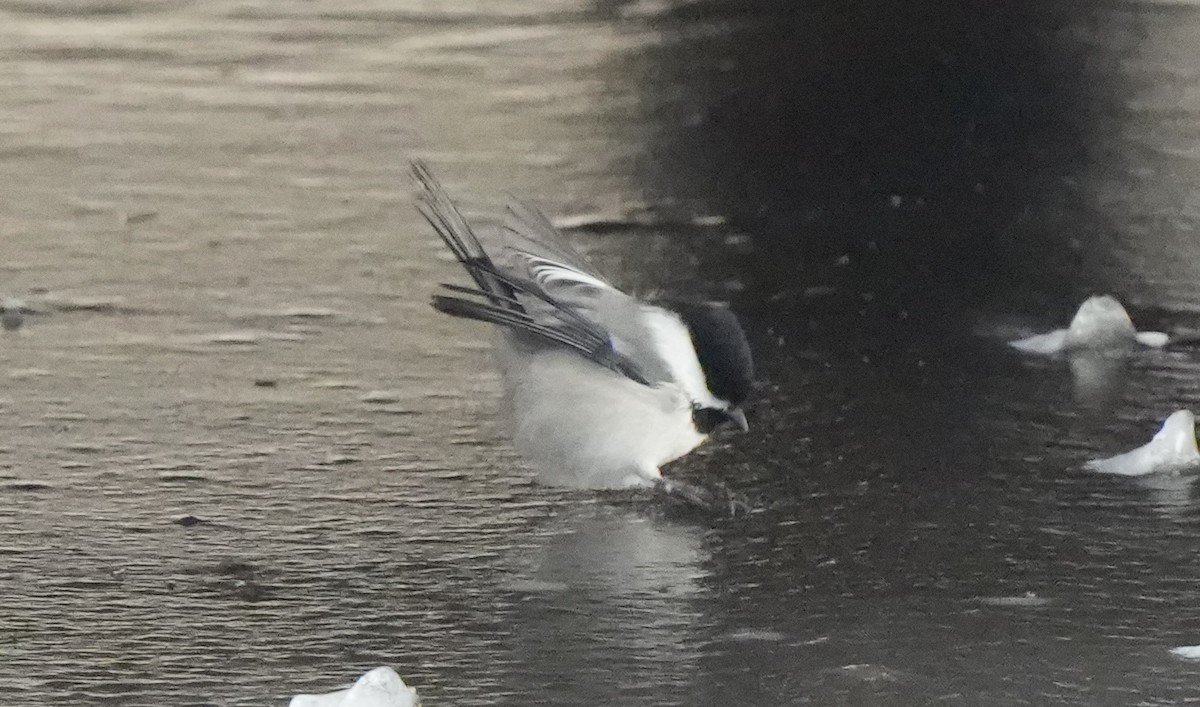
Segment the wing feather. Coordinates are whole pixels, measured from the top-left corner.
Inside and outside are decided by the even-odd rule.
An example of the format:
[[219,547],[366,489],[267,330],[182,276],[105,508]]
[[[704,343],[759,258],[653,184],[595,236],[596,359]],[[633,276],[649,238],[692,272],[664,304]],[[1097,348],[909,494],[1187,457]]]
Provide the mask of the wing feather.
[[[538,238],[522,237],[537,248],[537,253],[506,247],[509,262],[502,265],[494,261],[457,207],[422,162],[413,162],[412,171],[418,186],[418,209],[475,283],[475,288],[443,284],[443,293],[434,295],[432,303],[437,310],[455,316],[488,322],[525,333],[545,343],[568,348],[639,383],[648,384],[649,380],[641,365],[615,348],[612,334],[571,296],[563,296],[562,290],[603,289],[620,294],[586,265],[576,265],[585,261],[560,239],[548,220],[530,207],[518,207]],[[570,260],[570,264],[558,262],[543,254],[548,251],[555,251]],[[514,216],[519,210],[509,209]]]
[[582,255],[563,239],[561,233],[539,209],[510,195],[510,201],[506,210],[506,219],[503,229],[506,250],[523,253],[592,278],[607,287],[612,286]]

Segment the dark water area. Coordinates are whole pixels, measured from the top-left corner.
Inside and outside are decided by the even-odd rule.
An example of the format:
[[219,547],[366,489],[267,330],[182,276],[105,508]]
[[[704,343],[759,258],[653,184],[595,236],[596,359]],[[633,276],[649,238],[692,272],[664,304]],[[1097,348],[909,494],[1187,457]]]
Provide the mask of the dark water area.
[[[334,690],[375,665],[393,665],[430,705],[848,705],[1177,704],[1200,699],[1200,667],[1168,652],[1200,641],[1200,497],[1191,474],[1118,479],[1085,472],[1083,462],[1141,445],[1173,409],[1200,408],[1200,335],[1200,9],[1189,3],[931,3],[885,8],[866,3],[454,1],[86,2],[0,0],[0,298],[19,298],[23,326],[0,332],[0,688],[10,705],[284,705],[293,693]],[[437,315],[426,303],[437,283],[459,277],[412,206],[406,161],[419,156],[480,216],[513,194],[542,206],[618,285],[670,295],[695,294],[733,302],[754,344],[759,384],[748,434],[726,436],[669,467],[667,475],[728,486],[754,509],[735,519],[683,513],[653,501],[537,487],[494,424],[496,385],[481,328]],[[1027,359],[1005,340],[1063,326],[1086,295],[1116,294],[1141,328],[1170,332],[1179,343],[1119,360]]]
[[[747,301],[784,300],[834,280],[873,296],[867,310],[886,318],[902,311],[937,319],[960,310],[964,302],[1040,312],[1062,300],[1072,306],[1093,291],[1127,287],[1128,271],[1112,262],[1129,229],[1105,202],[1107,188],[1140,190],[1152,171],[1176,166],[1146,167],[1141,131],[1190,134],[1191,130],[1164,116],[1188,110],[1187,87],[1196,50],[1178,45],[1164,61],[1155,38],[1165,31],[1188,34],[1174,25],[1193,8],[1172,4],[973,3],[933,2],[885,8],[866,3],[762,4],[715,7],[678,13],[677,23],[665,23],[673,42],[630,60],[626,69],[643,78],[648,111],[672,127],[655,132],[639,162],[651,191],[700,199],[755,234]],[[1171,222],[1187,199],[1176,192],[1138,206],[1124,205],[1140,221],[1167,222],[1158,232],[1187,230]],[[1164,253],[1177,244],[1168,233],[1137,234],[1161,240]]]

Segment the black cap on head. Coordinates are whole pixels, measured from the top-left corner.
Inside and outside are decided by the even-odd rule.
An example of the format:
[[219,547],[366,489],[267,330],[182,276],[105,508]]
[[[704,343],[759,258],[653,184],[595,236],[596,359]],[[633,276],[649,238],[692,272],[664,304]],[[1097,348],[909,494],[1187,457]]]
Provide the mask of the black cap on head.
[[699,304],[675,302],[670,305],[689,329],[694,347],[706,378],[707,387],[715,396],[736,406],[741,405],[751,394],[753,383],[753,366],[750,348],[743,330],[735,314],[723,306],[707,303]]

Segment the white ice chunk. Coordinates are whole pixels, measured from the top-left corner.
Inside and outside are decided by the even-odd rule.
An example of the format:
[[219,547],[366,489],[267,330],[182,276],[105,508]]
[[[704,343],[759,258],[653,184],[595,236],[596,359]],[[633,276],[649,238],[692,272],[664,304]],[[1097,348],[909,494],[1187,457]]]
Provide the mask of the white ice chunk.
[[1138,332],[1135,337],[1137,342],[1144,346],[1154,348],[1160,348],[1169,343],[1169,337],[1166,333],[1160,332]]
[[1057,353],[1063,350],[1067,337],[1067,330],[1064,329],[1009,342],[1011,346],[1023,352],[1046,355]]
[[1010,342],[1011,346],[1024,352],[1046,355],[1067,351],[1129,349],[1138,344],[1149,347],[1163,347],[1170,338],[1162,332],[1137,332],[1131,319],[1122,305],[1111,295],[1089,297],[1078,309],[1068,328]]
[[1160,429],[1148,444],[1114,457],[1086,462],[1085,467],[1096,472],[1132,476],[1139,476],[1162,471],[1175,471],[1191,466],[1200,465],[1200,452],[1195,435],[1195,416],[1188,410],[1179,410],[1168,417]]
[[297,695],[289,702],[289,707],[415,707],[420,704],[416,691],[408,687],[394,670],[388,667],[378,667],[364,674],[349,688],[321,695]]
[[1178,657],[1188,660],[1200,660],[1200,645],[1195,645],[1191,646],[1182,646],[1171,649],[1169,652]]

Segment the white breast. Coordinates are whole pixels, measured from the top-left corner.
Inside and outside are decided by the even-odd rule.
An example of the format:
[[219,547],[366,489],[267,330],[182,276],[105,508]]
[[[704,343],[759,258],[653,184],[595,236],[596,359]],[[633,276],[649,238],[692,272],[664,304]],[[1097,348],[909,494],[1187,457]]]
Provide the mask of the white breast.
[[609,488],[651,484],[661,478],[658,467],[689,452],[706,439],[693,427],[690,397],[677,385],[666,384],[651,388],[635,382],[567,351],[547,350],[531,358],[518,357],[502,370],[515,445],[520,453],[535,466],[544,484],[589,488]]

